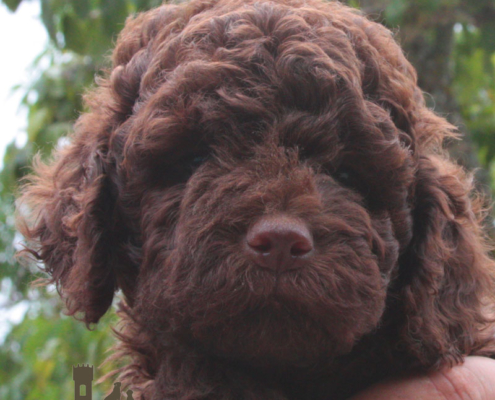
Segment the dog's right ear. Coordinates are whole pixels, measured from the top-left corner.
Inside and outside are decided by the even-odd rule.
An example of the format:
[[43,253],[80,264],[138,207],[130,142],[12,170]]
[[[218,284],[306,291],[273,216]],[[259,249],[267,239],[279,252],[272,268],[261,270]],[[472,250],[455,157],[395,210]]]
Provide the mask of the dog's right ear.
[[[55,152],[55,159],[47,165],[36,158],[34,164],[34,173],[27,178],[17,205],[17,215],[18,228],[28,242],[23,253],[31,253],[44,266],[44,270],[51,275],[50,283],[55,283],[59,292],[66,302],[69,315],[76,315],[88,324],[97,322],[111,305],[114,293],[119,288],[117,270],[127,269],[121,246],[124,242],[125,228],[116,206],[118,192],[115,164],[108,155],[107,134],[102,129],[104,124],[92,113],[81,116],[76,126],[76,133],[71,143]],[[129,279],[129,271],[125,271]]]

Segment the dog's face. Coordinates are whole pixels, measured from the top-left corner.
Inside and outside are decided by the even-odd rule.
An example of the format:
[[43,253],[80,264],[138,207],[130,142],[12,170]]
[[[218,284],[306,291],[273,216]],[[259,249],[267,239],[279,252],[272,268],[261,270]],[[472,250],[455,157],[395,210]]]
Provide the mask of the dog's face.
[[[477,342],[469,338],[484,322],[481,311],[490,280],[486,275],[490,265],[467,194],[470,190],[462,171],[434,153],[435,145],[450,133],[450,125],[426,110],[413,71],[386,29],[335,3],[264,2],[259,3],[223,1],[208,6],[198,0],[187,6],[165,6],[128,23],[114,51],[114,70],[88,101],[93,111],[80,118],[73,141],[52,167],[40,167],[40,179],[25,192],[27,200],[43,204],[34,210],[42,214],[35,228],[24,233],[41,244],[38,253],[67,299],[70,312],[84,311],[86,322],[96,322],[109,306],[116,288],[120,288],[146,328],[154,330],[158,347],[173,336],[219,356],[265,363],[301,364],[348,353],[359,339],[383,325],[387,299],[393,297],[395,309],[404,315],[395,319],[397,342],[424,365],[458,357]],[[469,275],[472,285],[462,284]],[[459,312],[449,310],[457,302]]]
[[[142,210],[153,222],[143,224],[145,237],[156,241],[146,249],[145,258],[151,261],[141,267],[150,271],[146,278],[151,286],[141,291],[146,294],[139,306],[145,312],[152,312],[155,318],[173,322],[175,329],[188,329],[194,340],[225,354],[240,353],[247,357],[288,357],[292,359],[347,352],[359,337],[375,328],[384,310],[387,287],[398,258],[399,243],[389,207],[371,204],[388,189],[378,185],[367,188],[357,170],[366,163],[349,149],[348,159],[342,144],[337,145],[341,150],[337,152],[321,143],[318,149],[329,156],[323,165],[309,150],[302,152],[305,144],[302,138],[291,146],[284,143],[287,133],[280,125],[259,133],[259,144],[245,136],[226,140],[220,136],[214,145],[205,145],[206,158],[198,166],[194,153],[171,164],[169,170],[190,170],[183,182],[156,191],[149,187],[143,195]],[[393,201],[406,209],[406,188],[398,185]],[[318,133],[307,126],[309,141],[318,142]],[[382,182],[389,181],[390,171],[384,168]],[[389,152],[404,152],[398,143]],[[393,174],[404,174],[405,170],[398,169]]]

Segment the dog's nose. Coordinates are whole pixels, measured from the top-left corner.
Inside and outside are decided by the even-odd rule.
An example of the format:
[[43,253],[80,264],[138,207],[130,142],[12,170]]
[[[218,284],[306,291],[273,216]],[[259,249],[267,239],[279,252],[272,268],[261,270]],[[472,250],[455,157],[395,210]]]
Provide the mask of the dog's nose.
[[313,251],[313,241],[310,233],[306,225],[298,220],[283,216],[275,216],[273,217],[265,217],[256,222],[248,231],[246,237],[247,250],[250,255],[259,266],[279,271],[294,269],[300,267]]

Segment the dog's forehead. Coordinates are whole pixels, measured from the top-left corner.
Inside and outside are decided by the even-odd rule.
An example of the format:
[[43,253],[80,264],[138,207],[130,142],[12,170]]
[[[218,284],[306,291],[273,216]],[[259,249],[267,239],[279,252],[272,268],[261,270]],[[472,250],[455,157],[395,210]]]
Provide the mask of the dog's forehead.
[[[162,26],[144,26],[143,30],[153,31],[147,43],[141,38],[144,47],[124,63],[121,39],[116,48],[114,59],[121,63],[111,75],[115,84],[134,73],[139,86],[130,116],[124,124],[113,133],[112,143],[122,143],[120,152],[126,158],[140,152],[173,163],[190,154],[202,153],[206,147],[213,147],[249,151],[256,144],[270,140],[282,146],[297,147],[312,155],[334,156],[344,147],[363,158],[377,158],[367,153],[401,152],[400,148],[411,146],[414,128],[412,99],[416,89],[414,72],[385,28],[336,3],[292,1],[239,2],[236,9],[230,0],[225,10],[224,1],[214,2],[212,7],[199,7],[200,2],[192,2],[188,7],[192,16],[177,15]],[[401,88],[393,87],[400,77]],[[124,31],[122,37],[128,40],[130,36]]]

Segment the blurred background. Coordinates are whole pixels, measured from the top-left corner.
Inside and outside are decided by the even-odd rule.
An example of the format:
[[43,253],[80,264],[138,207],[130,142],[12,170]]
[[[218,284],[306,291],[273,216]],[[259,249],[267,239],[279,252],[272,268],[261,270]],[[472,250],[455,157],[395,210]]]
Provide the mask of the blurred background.
[[[2,57],[0,67],[0,398],[7,400],[73,399],[72,364],[95,364],[95,380],[114,368],[112,364],[101,365],[114,341],[110,326],[117,320],[111,312],[90,332],[83,325],[63,315],[63,309],[53,287],[34,288],[32,282],[41,276],[38,272],[18,265],[13,257],[21,239],[14,229],[14,199],[19,179],[28,172],[32,156],[39,151],[46,158],[52,149],[71,129],[73,122],[83,110],[82,93],[94,85],[95,74],[108,65],[111,47],[127,16],[160,5],[160,0],[0,0],[0,46]],[[394,31],[408,58],[418,70],[420,86],[424,91],[429,106],[458,126],[464,135],[464,141],[447,144],[452,156],[469,169],[476,170],[479,189],[488,194],[495,194],[495,0],[348,0],[349,5],[360,8],[374,20],[385,25]],[[112,378],[94,386],[93,399],[101,398],[112,386]]]

